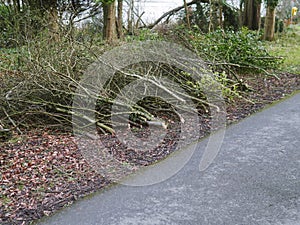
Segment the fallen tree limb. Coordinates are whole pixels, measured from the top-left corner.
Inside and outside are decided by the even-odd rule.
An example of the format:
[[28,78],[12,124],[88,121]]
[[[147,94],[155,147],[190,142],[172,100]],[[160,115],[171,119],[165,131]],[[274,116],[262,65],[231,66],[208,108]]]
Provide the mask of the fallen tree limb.
[[[146,28],[151,29],[153,28],[161,22],[164,18],[168,17],[168,18],[186,7],[189,6],[199,3],[204,3],[208,4],[211,2],[208,0],[192,0],[192,1],[188,3],[185,5],[180,6],[168,11],[168,12],[165,13],[154,22],[151,24],[147,26],[139,27],[142,28]],[[228,8],[232,10],[237,10],[237,9],[231,6],[225,2],[221,4],[223,5],[226,8]],[[213,3],[216,5],[218,5],[221,3],[218,2]]]
[[[165,13],[160,17],[153,23],[145,27],[146,28],[152,29],[154,27],[162,21],[165,17],[173,15],[184,8],[185,6],[183,5],[178,7],[177,7]],[[194,0],[192,1],[188,3],[187,2],[187,6],[189,6],[195,4],[199,2],[199,0]],[[200,2],[206,3],[210,3],[209,2],[208,0],[200,0]]]

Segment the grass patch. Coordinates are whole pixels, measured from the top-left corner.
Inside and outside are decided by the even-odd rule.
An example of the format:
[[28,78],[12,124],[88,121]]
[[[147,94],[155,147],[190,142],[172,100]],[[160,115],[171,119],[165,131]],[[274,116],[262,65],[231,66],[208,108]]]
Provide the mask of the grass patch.
[[299,46],[300,40],[300,25],[292,25],[294,26],[290,26],[284,34],[280,36],[278,36],[278,38],[275,42],[271,42],[267,44],[267,47],[274,56],[280,56],[285,58],[284,62],[280,67],[281,70],[292,73],[300,75],[300,44]]

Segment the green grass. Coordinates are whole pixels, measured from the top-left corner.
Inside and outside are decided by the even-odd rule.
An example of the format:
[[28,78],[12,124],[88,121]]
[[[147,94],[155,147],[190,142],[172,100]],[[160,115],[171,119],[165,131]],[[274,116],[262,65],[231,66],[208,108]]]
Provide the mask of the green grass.
[[276,41],[267,44],[267,46],[270,51],[272,55],[284,57],[284,62],[281,66],[280,68],[281,70],[296,74],[300,74],[300,25],[294,25],[289,27],[283,35],[278,36]]

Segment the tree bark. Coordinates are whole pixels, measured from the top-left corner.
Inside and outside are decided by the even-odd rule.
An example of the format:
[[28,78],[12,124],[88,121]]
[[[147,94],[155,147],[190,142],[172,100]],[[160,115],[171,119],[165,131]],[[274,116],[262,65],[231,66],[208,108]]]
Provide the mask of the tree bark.
[[219,23],[220,29],[223,29],[223,7],[222,0],[219,0]]
[[213,29],[213,6],[212,1],[214,0],[209,0],[209,21],[208,32],[210,33]]
[[259,29],[260,15],[261,4],[259,0],[246,0],[245,2],[243,20],[243,25],[247,27],[251,30],[257,30]]
[[115,1],[112,3],[103,4],[103,20],[104,24],[103,31],[103,39],[109,43],[113,43],[117,37],[116,30],[116,8]]
[[118,0],[117,15],[117,28],[118,38],[123,39],[123,18],[122,20],[123,16],[123,0]]
[[275,7],[269,6],[267,6],[267,11],[265,20],[264,31],[264,35],[263,39],[268,41],[272,41],[274,40],[275,26]]
[[188,29],[190,29],[191,28],[190,23],[190,17],[188,8],[186,0],[183,0],[185,11],[187,23]]
[[129,32],[129,34],[134,34],[134,24],[133,26],[134,22],[134,0],[130,0],[129,3],[129,7],[127,15],[127,29]]

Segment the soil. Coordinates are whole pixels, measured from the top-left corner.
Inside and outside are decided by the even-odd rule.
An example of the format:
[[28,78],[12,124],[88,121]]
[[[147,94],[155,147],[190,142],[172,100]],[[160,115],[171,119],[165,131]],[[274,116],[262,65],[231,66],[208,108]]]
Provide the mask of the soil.
[[[47,216],[83,197],[110,185],[113,181],[106,173],[96,172],[83,156],[75,142],[75,138],[71,133],[45,128],[27,131],[20,135],[14,135],[9,141],[0,143],[0,167],[1,171],[0,190],[0,224],[29,224],[43,216]],[[241,96],[227,101],[226,110],[227,124],[239,121],[273,102],[281,99],[300,89],[300,80],[298,75],[283,73],[278,75],[279,79],[273,76],[257,75],[243,75],[242,78],[251,90],[244,92]],[[116,135],[99,135],[109,154],[123,164],[130,164],[130,171],[118,175],[122,176],[166,157],[177,148],[180,131],[180,124],[174,120],[167,118],[160,117],[170,122],[164,140],[152,150],[139,152],[127,147],[119,141]],[[200,129],[196,136],[201,137],[209,133],[209,120],[204,115],[200,120]],[[137,137],[147,139],[149,128],[144,129],[130,128]],[[85,145],[90,146],[96,141],[92,139]]]

